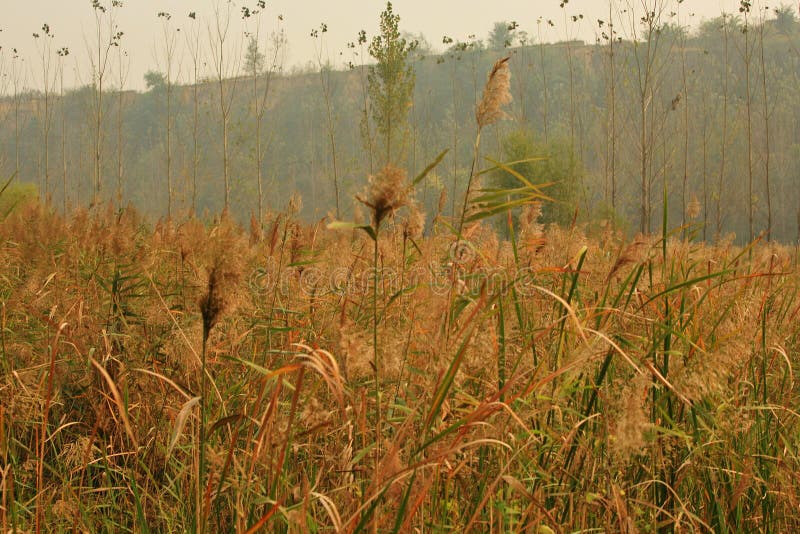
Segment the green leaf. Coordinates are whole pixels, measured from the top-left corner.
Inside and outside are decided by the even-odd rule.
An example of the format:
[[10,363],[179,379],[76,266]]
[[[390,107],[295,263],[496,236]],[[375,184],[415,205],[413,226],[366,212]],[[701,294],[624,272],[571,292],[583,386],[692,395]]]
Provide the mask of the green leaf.
[[358,229],[362,230],[370,236],[374,240],[378,239],[374,229],[371,225],[360,224],[360,225],[353,222],[341,221],[335,221],[328,224],[326,228],[333,230],[351,230]]
[[327,225],[327,228],[331,230],[350,230],[359,228],[364,225],[357,224],[353,222],[345,221],[333,221]]
[[16,177],[17,176],[17,172],[15,171],[8,179],[5,183],[0,190],[0,196],[3,196],[2,195]]
[[534,185],[517,171],[510,167],[514,165],[525,163],[539,161],[543,161],[547,159],[543,157],[537,157],[506,163],[499,162],[489,157],[484,158],[496,166],[485,169],[475,175],[477,176],[494,171],[498,169],[502,169],[518,179],[527,186],[533,188],[537,187]]
[[449,149],[446,149],[438,155],[438,157],[423,170],[412,182],[412,186],[416,186],[420,182],[442,161],[445,156],[449,151]]
[[472,222],[496,215],[501,214],[537,201],[555,201],[550,197],[544,194],[542,188],[550,186],[555,182],[534,184],[520,173],[512,168],[511,165],[546,159],[540,157],[521,160],[509,163],[501,163],[487,157],[495,166],[477,174],[482,174],[499,169],[503,170],[520,182],[520,186],[507,188],[498,187],[481,189],[481,194],[471,201],[472,206],[478,209],[466,219],[466,222]]
[[166,460],[169,460],[172,452],[179,439],[181,436],[186,423],[192,411],[202,398],[199,396],[195,396],[183,404],[175,421],[166,453]]
[[136,518],[138,526],[138,532],[145,534],[149,534],[150,530],[146,518],[142,504],[141,495],[134,476],[130,477],[132,493],[133,491],[136,511]]
[[514,208],[523,206],[541,199],[534,196],[496,204],[487,204],[477,206],[483,209],[475,213],[466,219],[466,222],[471,222],[492,216],[497,214],[504,213]]
[[426,417],[424,427],[430,430],[435,419],[438,415],[445,400],[454,382],[457,372],[461,365],[465,356],[467,349],[476,329],[474,326],[463,340],[451,362],[445,374],[439,383],[431,403],[431,407]]

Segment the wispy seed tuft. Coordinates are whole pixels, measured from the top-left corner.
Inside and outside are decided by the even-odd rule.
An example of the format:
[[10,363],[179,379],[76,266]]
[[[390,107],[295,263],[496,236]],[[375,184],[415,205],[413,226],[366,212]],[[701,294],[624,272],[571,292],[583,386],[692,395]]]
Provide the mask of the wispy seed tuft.
[[372,211],[374,227],[379,227],[381,222],[388,216],[409,203],[409,195],[406,171],[388,163],[377,175],[370,176],[365,199],[362,195],[356,198]]
[[479,128],[481,128],[496,123],[498,120],[510,118],[508,114],[503,111],[502,107],[512,101],[512,96],[510,92],[510,82],[511,74],[508,62],[511,57],[506,57],[496,61],[489,75],[483,94],[482,98],[476,109],[476,118]]

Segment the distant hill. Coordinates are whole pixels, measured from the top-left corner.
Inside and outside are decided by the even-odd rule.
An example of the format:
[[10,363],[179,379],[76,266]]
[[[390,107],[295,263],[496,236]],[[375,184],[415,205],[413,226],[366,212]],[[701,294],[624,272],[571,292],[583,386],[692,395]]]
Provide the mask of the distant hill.
[[[743,31],[729,20],[724,31],[720,20],[707,22],[693,36],[667,25],[648,43],[614,42],[613,71],[609,44],[564,43],[517,46],[500,50],[461,45],[444,54],[415,60],[416,84],[407,157],[408,174],[414,175],[446,148],[451,151],[419,193],[431,213],[443,188],[451,198],[463,194],[475,134],[474,107],[493,61],[506,54],[511,54],[513,118],[484,133],[483,153],[501,156],[502,138],[515,129],[529,129],[540,143],[566,142],[582,164],[579,219],[611,216],[612,206],[631,231],[641,227],[643,189],[649,197],[651,231],[660,228],[665,184],[671,225],[705,221],[706,237],[733,232],[742,240],[749,235],[748,193],[751,183],[754,233],[765,230],[770,212],[773,238],[794,242],[800,230],[800,118],[798,114],[800,61],[798,23],[792,18]],[[334,207],[331,139],[333,135],[344,210],[351,211],[353,194],[363,187],[371,166],[363,135],[365,66],[343,71],[328,71],[332,114],[329,121],[319,72],[273,76],[262,125],[264,201],[273,210],[283,209],[293,191],[302,194],[304,215],[320,218]],[[86,205],[93,198],[95,109],[92,87],[84,87],[49,99],[50,123],[46,157],[43,137],[45,114],[42,95],[29,93],[0,99],[0,173],[10,176],[19,160],[19,178],[44,190],[47,181],[54,206],[62,206],[65,182],[68,205]],[[166,214],[166,87],[160,83],[143,93],[110,91],[103,97],[102,144],[102,195],[107,198],[121,196],[155,218]],[[198,160],[194,163],[194,85],[174,86],[171,99],[170,166],[177,211],[190,209],[194,175],[197,179],[196,212],[218,213],[222,205],[219,84],[211,80],[198,85]],[[224,81],[225,91],[233,94],[229,137],[233,211],[244,221],[257,209],[255,129],[252,76]],[[745,62],[745,37],[751,62]],[[257,78],[261,92],[267,77]]]

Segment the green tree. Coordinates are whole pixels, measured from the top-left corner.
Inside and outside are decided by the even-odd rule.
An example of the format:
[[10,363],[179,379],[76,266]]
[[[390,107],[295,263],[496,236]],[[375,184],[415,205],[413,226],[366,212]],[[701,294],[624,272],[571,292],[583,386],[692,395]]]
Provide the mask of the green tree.
[[385,157],[384,163],[394,163],[402,157],[408,130],[408,115],[415,83],[415,74],[409,58],[417,46],[416,41],[410,42],[403,38],[398,28],[400,16],[394,13],[391,1],[387,3],[386,9],[380,15],[380,33],[373,38],[369,47],[369,53],[378,63],[370,68],[368,79],[368,92],[371,102],[372,117],[382,140]]
[[248,40],[248,44],[244,60],[244,64],[245,70],[249,75],[254,76],[261,73],[264,67],[265,56],[259,49],[258,41],[256,36],[250,35]]
[[510,23],[503,21],[501,22],[495,22],[493,28],[488,37],[488,48],[492,50],[501,50],[512,46],[516,38],[516,33],[517,23],[515,22]]
[[35,184],[29,183],[17,183],[11,184],[11,179],[4,183],[0,181],[0,223],[18,206],[31,202],[35,202],[39,195],[38,189]]
[[773,23],[778,32],[786,35],[790,35],[796,32],[798,28],[798,21],[792,6],[781,4],[780,6],[774,9],[775,17]]
[[149,70],[144,74],[144,79],[146,87],[149,91],[162,89],[166,87],[166,82],[164,74],[153,70]]
[[[553,200],[543,203],[541,222],[567,225],[573,220],[578,203],[580,183],[582,168],[572,149],[569,140],[553,140],[546,144],[538,142],[530,130],[520,129],[510,133],[501,140],[502,154],[500,160],[510,163],[519,161],[508,166],[535,185],[540,185],[544,194]],[[505,170],[499,169],[491,175],[495,187],[507,189],[517,188],[521,185],[518,178]]]

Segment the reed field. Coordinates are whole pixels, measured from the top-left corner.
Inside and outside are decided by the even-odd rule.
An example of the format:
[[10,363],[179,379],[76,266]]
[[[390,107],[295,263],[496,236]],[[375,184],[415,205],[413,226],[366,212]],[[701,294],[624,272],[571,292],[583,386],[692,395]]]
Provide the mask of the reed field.
[[[63,86],[65,48],[38,44],[45,90],[24,92],[14,48],[10,82],[0,82],[0,452],[0,534],[55,532],[328,533],[695,533],[800,532],[800,235],[795,130],[787,96],[796,90],[800,23],[787,5],[770,12],[742,0],[738,16],[724,14],[691,35],[666,0],[647,0],[641,20],[613,1],[594,49],[573,39],[535,46],[516,24],[496,23],[488,47],[456,42],[434,62],[413,58],[421,43],[401,31],[390,1],[380,16],[380,33],[369,42],[364,31],[348,48],[359,62],[336,75],[319,50],[317,78],[285,76],[277,65],[287,41],[273,33],[269,68],[256,33],[249,32],[244,67],[227,57],[232,4],[215,9],[204,53],[195,11],[188,14],[192,77],[181,81],[173,15],[160,11],[166,72],[147,72],[148,92],[124,91],[123,34],[116,25],[122,2],[93,1],[96,35],[91,83],[69,96]],[[111,51],[119,56],[119,88],[102,88]],[[261,1],[241,8],[246,25],[267,7]],[[417,70],[447,83],[415,89]],[[215,73],[202,78],[203,54],[210,51]],[[60,89],[47,59],[56,49]],[[630,24],[630,35],[616,35],[616,22]],[[55,43],[51,27],[43,25],[43,43]],[[291,109],[292,96],[315,102]],[[546,64],[563,69],[548,82]],[[322,44],[325,22],[310,34]],[[430,104],[451,94],[452,105]]]
[[[184,531],[387,532],[496,531],[527,532],[753,532],[790,532],[798,528],[798,386],[796,377],[800,305],[795,250],[777,245],[700,245],[669,235],[628,240],[611,229],[541,227],[529,208],[511,240],[502,240],[484,222],[468,222],[456,247],[445,219],[437,219],[425,238],[407,207],[385,224],[375,241],[367,231],[334,229],[297,220],[297,198],[284,211],[268,215],[267,232],[247,231],[224,218],[206,226],[196,220],[146,225],[132,209],[79,211],[67,219],[36,203],[18,208],[0,224],[0,303],[2,523],[3,532],[180,532]],[[377,174],[371,193],[390,195],[380,184],[402,191],[404,175]]]

